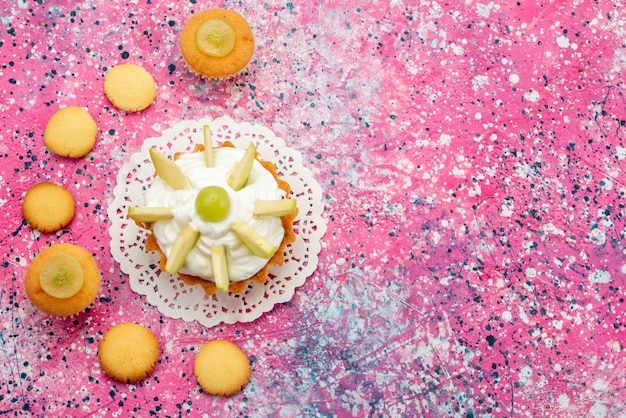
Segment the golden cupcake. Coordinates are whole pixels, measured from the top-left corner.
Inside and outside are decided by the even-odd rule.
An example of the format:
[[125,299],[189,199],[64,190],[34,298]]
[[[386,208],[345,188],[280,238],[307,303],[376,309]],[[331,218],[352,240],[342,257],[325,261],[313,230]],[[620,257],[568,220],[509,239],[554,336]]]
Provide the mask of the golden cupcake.
[[28,298],[41,310],[52,315],[61,316],[70,316],[84,310],[92,304],[100,289],[101,278],[99,269],[93,256],[85,249],[77,245],[66,243],[59,243],[51,246],[40,252],[32,261],[26,273],[25,280],[25,288]]
[[180,39],[180,46],[183,57],[190,69],[199,74],[212,79],[222,79],[238,73],[247,66],[253,55],[255,47],[255,41],[249,25],[245,18],[238,13],[231,10],[221,9],[210,9],[198,13],[191,17],[183,29]]
[[150,231],[146,244],[146,250],[159,252],[161,256],[161,271],[177,275],[188,284],[200,284],[209,295],[219,290],[240,293],[245,289],[249,280],[265,284],[269,266],[284,264],[284,248],[295,241],[293,222],[297,213],[296,199],[289,198],[290,188],[288,183],[278,178],[274,164],[258,159],[255,147],[251,142],[246,150],[236,148],[228,141],[217,147],[213,147],[210,130],[206,125],[204,143],[197,145],[193,151],[174,155],[172,160],[152,147],[149,153],[157,175],[144,194],[146,206],[129,208],[129,217]]

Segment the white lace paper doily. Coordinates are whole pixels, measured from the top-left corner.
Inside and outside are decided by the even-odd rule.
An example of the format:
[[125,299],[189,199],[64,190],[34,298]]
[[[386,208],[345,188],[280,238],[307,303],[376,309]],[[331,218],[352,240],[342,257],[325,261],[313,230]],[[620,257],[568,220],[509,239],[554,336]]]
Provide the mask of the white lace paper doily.
[[[249,322],[272,310],[275,305],[289,301],[294,293],[317,268],[321,239],[325,232],[326,225],[321,215],[323,211],[321,188],[308,169],[303,166],[300,154],[295,150],[286,147],[284,141],[276,136],[267,128],[247,123],[238,123],[224,116],[214,120],[208,119],[180,122],[170,129],[164,131],[160,137],[149,138],[143,143],[141,151],[132,155],[130,161],[123,165],[117,176],[117,183],[113,191],[113,200],[108,209],[110,221],[111,251],[114,258],[129,278],[131,289],[138,294],[146,296],[148,302],[168,317],[190,321],[197,321],[208,327],[223,323]],[[149,157],[149,148],[155,147],[170,157],[176,152],[187,152],[203,142],[203,125],[210,125],[214,145],[230,140],[237,148],[245,149],[250,142],[254,143],[260,158],[275,164],[279,176],[290,184],[292,197],[296,198],[299,211],[293,225],[297,240],[285,248],[285,261],[283,265],[270,267],[267,283],[250,283],[243,293],[218,292],[209,297],[199,285],[188,285],[176,276],[169,275],[159,269],[159,254],[145,252],[146,231],[135,224],[126,214],[130,206],[145,206],[144,193],[154,177],[154,168]]]

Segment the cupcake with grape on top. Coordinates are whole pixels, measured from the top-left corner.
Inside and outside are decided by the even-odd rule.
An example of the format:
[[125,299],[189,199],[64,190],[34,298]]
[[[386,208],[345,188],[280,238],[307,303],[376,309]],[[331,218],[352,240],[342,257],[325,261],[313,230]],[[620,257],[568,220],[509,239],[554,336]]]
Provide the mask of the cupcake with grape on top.
[[240,73],[248,64],[253,55],[255,47],[255,40],[249,25],[245,18],[235,11],[224,9],[210,9],[198,13],[191,17],[182,30],[180,41],[180,46],[182,55],[189,68],[196,73],[211,79],[224,79]]
[[37,308],[51,315],[63,317],[71,316],[87,309],[94,301],[99,291],[101,282],[100,270],[92,254],[78,245],[67,243],[56,243],[42,250],[31,262],[26,273],[24,283],[27,296]]

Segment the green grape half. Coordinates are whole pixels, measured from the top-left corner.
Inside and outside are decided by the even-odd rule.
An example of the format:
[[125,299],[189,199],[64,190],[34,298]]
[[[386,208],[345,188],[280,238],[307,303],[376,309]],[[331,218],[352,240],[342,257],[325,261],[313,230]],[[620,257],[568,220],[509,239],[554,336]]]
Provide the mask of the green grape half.
[[56,254],[45,262],[41,269],[40,276],[40,283],[44,292],[54,297],[63,299],[73,296],[79,292],[83,286],[84,282],[84,276],[82,267],[79,261],[72,256],[67,254]]
[[196,45],[202,53],[214,57],[223,57],[227,55],[233,50],[236,40],[236,36],[232,27],[225,21],[218,19],[210,19],[205,22],[197,29],[196,36]]
[[202,189],[198,194],[195,201],[196,210],[201,219],[208,222],[218,222],[224,219],[228,216],[230,209],[230,199],[228,193],[222,188],[218,186],[209,186]]

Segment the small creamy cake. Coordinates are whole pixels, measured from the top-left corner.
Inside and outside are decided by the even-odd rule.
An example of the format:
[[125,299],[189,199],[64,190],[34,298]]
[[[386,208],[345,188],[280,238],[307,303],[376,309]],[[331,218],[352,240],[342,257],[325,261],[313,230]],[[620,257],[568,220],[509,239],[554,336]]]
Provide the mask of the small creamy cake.
[[170,159],[153,148],[150,153],[157,175],[145,194],[145,207],[129,207],[129,217],[150,229],[151,233],[146,244],[146,250],[158,250],[162,256],[162,270],[171,274],[177,274],[189,283],[200,283],[210,295],[217,289],[238,293],[245,288],[244,282],[249,279],[265,283],[268,265],[284,263],[284,247],[295,240],[292,224],[297,212],[296,201],[289,198],[289,184],[277,178],[274,164],[258,160],[253,143],[245,150],[235,148],[229,142],[214,148],[210,140],[210,131],[207,126],[205,142],[192,152],[179,154]]

